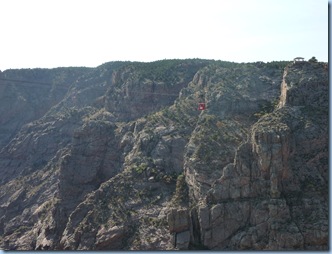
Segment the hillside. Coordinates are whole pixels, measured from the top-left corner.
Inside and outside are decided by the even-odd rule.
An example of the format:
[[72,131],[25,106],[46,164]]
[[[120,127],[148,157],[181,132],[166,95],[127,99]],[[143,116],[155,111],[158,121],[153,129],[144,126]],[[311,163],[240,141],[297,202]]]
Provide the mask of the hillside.
[[[0,73],[0,248],[7,250],[184,250],[328,250],[328,77],[327,64],[303,62],[240,63],[195,59],[182,60],[165,60],[148,63],[132,62],[110,62],[95,68],[68,68],[7,70]],[[198,103],[205,103],[205,110],[198,110]]]

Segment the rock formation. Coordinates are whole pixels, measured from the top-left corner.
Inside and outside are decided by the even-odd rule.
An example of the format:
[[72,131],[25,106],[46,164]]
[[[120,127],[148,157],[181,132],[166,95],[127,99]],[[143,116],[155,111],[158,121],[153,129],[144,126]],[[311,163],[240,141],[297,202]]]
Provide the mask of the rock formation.
[[[195,59],[191,60],[166,60],[149,63],[125,62],[110,62],[95,68],[71,68],[19,70],[0,71],[0,248],[7,250],[174,250],[199,249],[222,250],[327,250],[328,246],[328,75],[325,63],[291,63],[283,62],[238,64],[228,62]],[[205,102],[207,108],[200,112],[197,107],[199,102]]]

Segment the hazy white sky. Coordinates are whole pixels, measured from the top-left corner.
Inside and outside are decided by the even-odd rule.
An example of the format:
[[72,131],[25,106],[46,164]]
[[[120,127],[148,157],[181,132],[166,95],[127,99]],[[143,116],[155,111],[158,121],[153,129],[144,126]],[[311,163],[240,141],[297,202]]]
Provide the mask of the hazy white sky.
[[62,66],[97,66],[105,62],[118,60],[145,61],[179,58],[199,58],[241,62],[288,60],[301,55],[307,59],[314,56],[320,61],[328,61],[328,0],[0,0],[1,13],[0,18],[1,29],[0,50],[0,70],[12,68],[50,68]]

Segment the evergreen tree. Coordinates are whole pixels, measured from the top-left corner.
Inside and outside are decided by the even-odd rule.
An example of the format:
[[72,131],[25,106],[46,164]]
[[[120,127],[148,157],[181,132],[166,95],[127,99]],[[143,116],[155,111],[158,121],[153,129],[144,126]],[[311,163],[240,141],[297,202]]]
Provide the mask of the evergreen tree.
[[309,62],[316,63],[317,61],[316,57],[313,56],[313,57],[308,60]]

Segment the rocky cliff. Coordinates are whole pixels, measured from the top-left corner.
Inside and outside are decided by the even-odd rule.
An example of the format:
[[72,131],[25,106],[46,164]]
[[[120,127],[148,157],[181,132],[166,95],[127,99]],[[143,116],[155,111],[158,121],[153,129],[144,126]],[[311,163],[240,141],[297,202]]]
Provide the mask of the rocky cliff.
[[[190,60],[164,60],[151,63],[121,62],[106,63],[96,68],[71,68],[19,70],[8,70],[0,73],[0,182],[0,248],[7,250],[151,250],[200,249],[224,250],[328,250],[328,73],[326,64],[305,62],[293,64],[282,62],[241,64],[218,61],[194,59]],[[203,101],[207,108],[200,112],[197,105]]]

